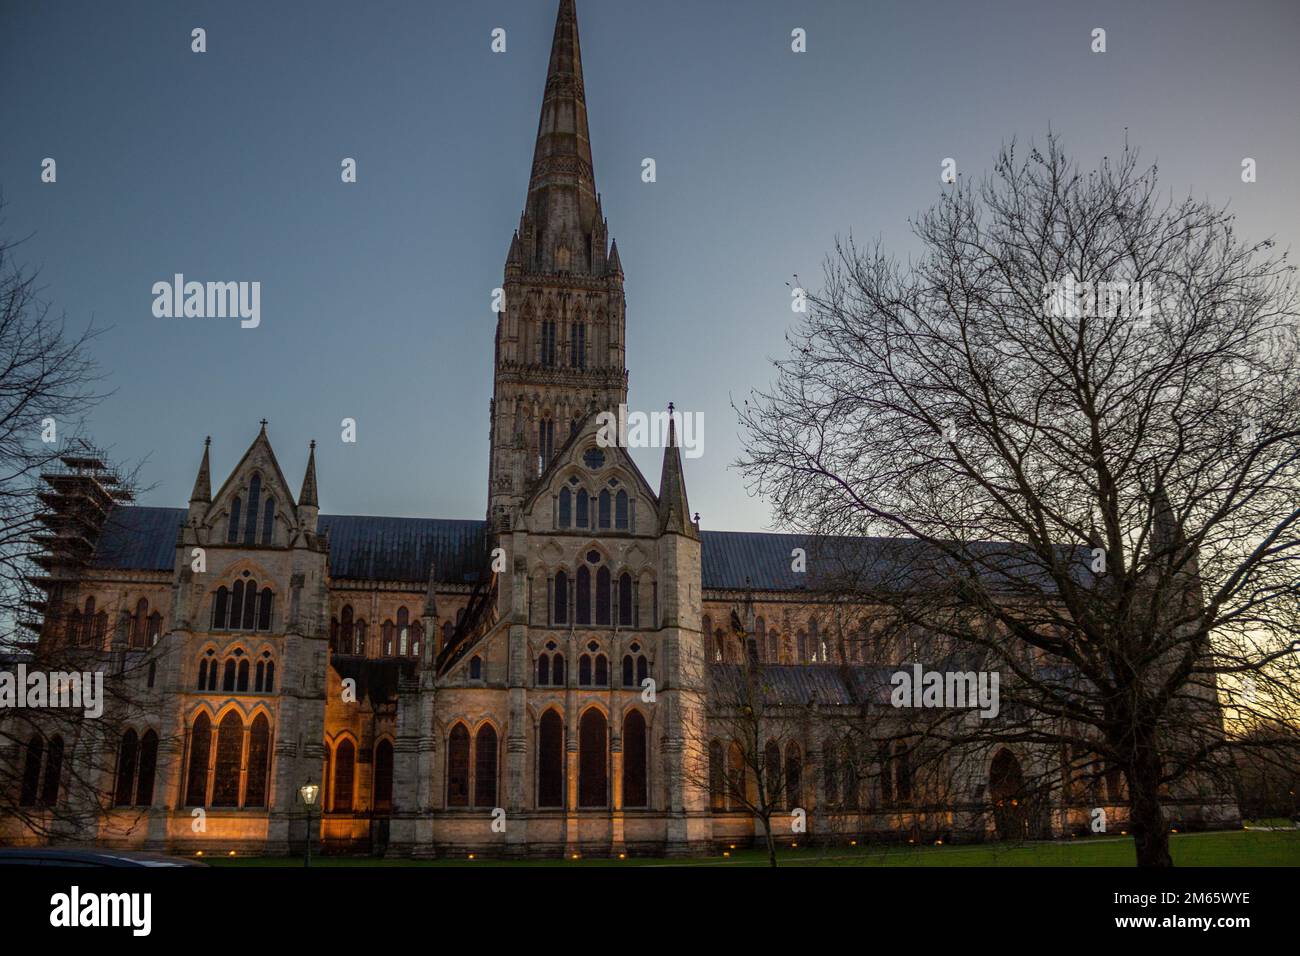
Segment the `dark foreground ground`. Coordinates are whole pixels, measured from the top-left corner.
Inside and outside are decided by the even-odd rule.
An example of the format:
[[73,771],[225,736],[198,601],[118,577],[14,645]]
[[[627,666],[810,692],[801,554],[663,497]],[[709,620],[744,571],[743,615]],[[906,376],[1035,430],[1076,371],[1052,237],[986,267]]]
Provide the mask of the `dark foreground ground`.
[[[1057,842],[1037,842],[1015,845],[1001,843],[943,846],[827,846],[778,850],[780,866],[919,867],[1109,867],[1134,865],[1134,849],[1131,837],[1096,837]],[[1171,851],[1176,867],[1252,866],[1267,867],[1300,867],[1300,829],[1263,829],[1253,826],[1242,830],[1171,835]],[[767,866],[766,852],[756,849],[739,849],[722,856],[668,860],[650,857],[630,857],[624,860],[597,858],[508,861],[480,857],[431,860],[388,859],[313,856],[312,867],[396,866],[443,867],[453,866],[568,867],[601,866],[743,866]],[[204,861],[217,866],[303,866],[301,857],[237,857],[205,855]]]

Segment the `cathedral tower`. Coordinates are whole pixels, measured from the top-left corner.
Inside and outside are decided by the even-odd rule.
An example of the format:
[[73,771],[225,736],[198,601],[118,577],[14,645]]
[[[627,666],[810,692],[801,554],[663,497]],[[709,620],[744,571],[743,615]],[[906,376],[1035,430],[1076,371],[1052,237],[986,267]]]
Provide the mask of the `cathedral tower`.
[[525,207],[508,252],[503,283],[504,303],[496,329],[494,389],[490,412],[489,522],[493,531],[509,530],[513,513],[550,460],[591,409],[611,409],[626,401],[625,312],[622,271],[616,244],[611,244],[594,179],[574,0],[560,0]]

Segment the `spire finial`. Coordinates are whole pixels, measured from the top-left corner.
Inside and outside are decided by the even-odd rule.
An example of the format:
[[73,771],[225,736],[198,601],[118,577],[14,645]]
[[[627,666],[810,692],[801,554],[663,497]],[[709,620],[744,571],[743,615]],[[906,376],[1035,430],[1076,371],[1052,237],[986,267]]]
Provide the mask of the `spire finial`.
[[210,463],[210,445],[211,439],[209,435],[205,440],[203,454],[190,499],[191,503],[211,503]]
[[299,506],[318,507],[318,498],[316,472],[314,452],[316,443],[313,439],[310,444],[309,458],[304,476],[301,492],[299,498]]
[[588,272],[592,267],[591,240],[599,225],[576,12],[572,0],[561,0],[558,8],[532,164],[525,214],[539,247],[527,257],[547,271]]

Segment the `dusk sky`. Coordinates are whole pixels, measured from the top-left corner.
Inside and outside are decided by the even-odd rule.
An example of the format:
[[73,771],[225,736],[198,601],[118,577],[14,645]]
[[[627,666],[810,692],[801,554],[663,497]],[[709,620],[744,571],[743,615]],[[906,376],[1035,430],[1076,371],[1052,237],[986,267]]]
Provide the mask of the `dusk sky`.
[[[317,439],[321,505],[327,513],[482,518],[485,509],[494,322],[490,304],[524,202],[557,0],[433,2],[0,2],[0,189],[7,204],[1,229],[23,266],[40,270],[43,295],[74,327],[103,326],[97,352],[112,393],[93,413],[88,431],[119,462],[144,460],[145,504],[184,506],[207,434],[211,434],[215,483],[224,480],[265,419],[282,467],[296,491],[311,439]],[[814,288],[836,235],[881,240],[903,258],[916,249],[907,221],[938,198],[942,159],[953,156],[962,175],[980,177],[1006,139],[1042,140],[1050,125],[1086,167],[1130,143],[1158,165],[1165,190],[1231,204],[1243,235],[1294,246],[1300,221],[1298,2],[988,3],[578,0],[578,9],[597,188],[625,269],[631,408],[655,411],[670,402],[704,417],[704,456],[685,463],[691,504],[705,529],[767,529],[768,505],[748,496],[732,463],[742,449],[730,403],[773,377],[769,358],[783,354],[793,274]],[[177,273],[198,281],[261,281],[261,326],[242,330],[237,319],[154,318],[151,287]],[[638,450],[635,460],[657,486],[660,451]],[[340,182],[342,158],[358,160],[358,183]],[[340,442],[342,418],[357,419],[358,443]],[[207,53],[190,52],[192,28],[207,29]],[[57,183],[39,181],[44,157],[57,160]],[[1242,158],[1257,160],[1257,182],[1241,182]],[[791,52],[793,28],[807,30],[807,53]],[[1107,52],[1091,53],[1091,31],[1105,28]],[[657,183],[641,182],[644,157],[656,159]],[[495,27],[507,30],[507,52],[489,49]]]

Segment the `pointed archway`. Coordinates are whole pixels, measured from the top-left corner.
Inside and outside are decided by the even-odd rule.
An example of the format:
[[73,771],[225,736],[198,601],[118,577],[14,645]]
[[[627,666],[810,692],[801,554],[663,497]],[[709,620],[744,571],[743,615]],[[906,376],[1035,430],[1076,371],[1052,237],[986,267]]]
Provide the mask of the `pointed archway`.
[[1028,814],[1023,773],[1019,761],[1009,749],[1003,747],[994,757],[990,765],[989,778],[989,791],[998,838],[1004,840],[1021,840],[1027,838]]

